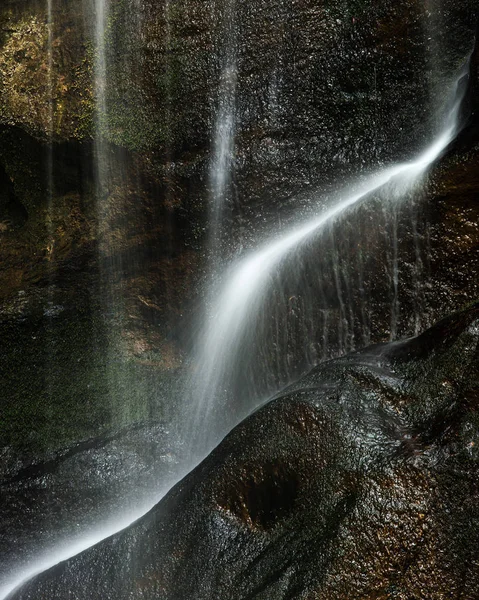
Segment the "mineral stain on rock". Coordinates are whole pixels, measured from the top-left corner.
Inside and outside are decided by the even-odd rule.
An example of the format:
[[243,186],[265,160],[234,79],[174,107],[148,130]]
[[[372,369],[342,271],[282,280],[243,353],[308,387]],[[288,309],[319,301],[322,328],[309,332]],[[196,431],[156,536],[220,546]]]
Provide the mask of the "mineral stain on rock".
[[278,522],[286,519],[293,508],[295,500],[298,494],[300,483],[297,474],[289,464],[272,463],[264,465],[245,465],[242,470],[230,484],[224,492],[224,497],[219,497],[218,506],[237,518],[252,529],[268,530],[274,527]]

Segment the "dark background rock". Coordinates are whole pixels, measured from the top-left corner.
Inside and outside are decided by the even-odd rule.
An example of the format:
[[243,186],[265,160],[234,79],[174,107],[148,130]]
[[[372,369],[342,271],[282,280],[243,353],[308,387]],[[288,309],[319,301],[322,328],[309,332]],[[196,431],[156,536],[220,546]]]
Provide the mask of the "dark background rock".
[[128,529],[33,579],[12,595],[11,599],[64,598],[67,593],[76,598],[220,598],[239,600],[245,598],[367,598],[436,599],[443,595],[474,600],[479,582],[477,539],[478,453],[478,341],[479,309],[478,304],[441,322],[417,338],[408,341],[375,346],[319,366],[232,431],[214,452],[179,484],[154,509]]

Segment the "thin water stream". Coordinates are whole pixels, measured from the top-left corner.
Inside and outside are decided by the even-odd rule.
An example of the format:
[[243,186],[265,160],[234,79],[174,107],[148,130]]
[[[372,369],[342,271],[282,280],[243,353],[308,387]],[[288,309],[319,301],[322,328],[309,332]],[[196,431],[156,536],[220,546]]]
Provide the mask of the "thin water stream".
[[237,63],[236,0],[227,0],[223,9],[221,44],[222,48],[220,55],[222,56],[220,78],[218,90],[218,106],[216,111],[217,115],[214,134],[214,146],[211,167],[210,166],[211,193],[212,197],[210,215],[210,237],[212,241],[211,246],[217,248],[217,240],[221,239],[222,227],[233,163],[236,125],[235,113],[236,109]]

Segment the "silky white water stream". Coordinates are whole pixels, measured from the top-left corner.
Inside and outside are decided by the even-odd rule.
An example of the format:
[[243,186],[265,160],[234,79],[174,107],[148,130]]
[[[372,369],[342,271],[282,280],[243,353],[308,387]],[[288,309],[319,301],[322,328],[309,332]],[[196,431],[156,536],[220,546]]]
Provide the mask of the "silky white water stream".
[[211,237],[215,243],[221,233],[222,221],[226,198],[230,181],[234,150],[235,132],[236,89],[237,85],[237,50],[236,27],[236,0],[228,0],[224,4],[224,12],[222,22],[222,49],[220,53],[222,60],[218,93],[218,104],[214,135],[214,143],[212,161],[210,168],[210,180],[212,200],[210,214],[210,225]]
[[[188,409],[189,419],[189,435],[196,436],[198,441],[195,460],[199,460],[239,421],[255,408],[256,400],[238,410],[232,411],[231,421],[224,417],[223,395],[235,369],[240,367],[239,355],[245,352],[244,342],[254,336],[271,273],[291,251],[318,233],[343,212],[371,195],[387,187],[387,195],[398,200],[415,187],[430,166],[441,154],[458,133],[463,90],[460,84],[468,69],[468,62],[452,87],[449,96],[451,107],[441,130],[430,146],[413,161],[395,165],[373,174],[356,188],[351,187],[341,193],[331,207],[313,218],[270,240],[248,255],[233,264],[227,271],[223,279],[223,283],[210,310],[211,315],[200,334],[196,355],[194,374],[189,384],[193,404]],[[214,414],[219,413],[219,420]]]

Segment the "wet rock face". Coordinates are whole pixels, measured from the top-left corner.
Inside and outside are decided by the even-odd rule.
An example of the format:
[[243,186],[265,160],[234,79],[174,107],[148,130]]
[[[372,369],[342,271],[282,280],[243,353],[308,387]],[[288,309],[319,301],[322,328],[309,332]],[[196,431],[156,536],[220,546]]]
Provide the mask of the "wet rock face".
[[[384,0],[373,7],[352,0],[344,3],[301,1],[290,5],[270,0],[258,6],[236,3],[229,15],[228,2],[185,0],[173,4],[129,0],[110,4],[105,47],[107,68],[106,113],[98,116],[102,135],[114,144],[155,156],[150,167],[160,173],[165,162],[182,163],[203,158],[209,152],[218,102],[218,91],[223,59],[228,45],[233,47],[238,71],[234,118],[237,126],[235,196],[246,218],[257,202],[278,193],[283,200],[298,190],[377,162],[394,159],[412,151],[410,131],[415,130],[414,147],[419,147],[429,132],[430,100],[439,101],[444,98],[444,84],[471,49],[476,15],[473,1],[444,2],[440,13],[429,11],[423,3],[411,0],[401,5]],[[82,139],[92,134],[95,15],[94,3],[59,0],[53,1],[52,50],[52,82],[47,84],[49,67],[46,60],[49,32],[45,5],[34,0],[8,3],[1,13],[3,26],[1,67],[3,75],[1,122],[21,125],[38,136],[53,134],[56,139]],[[48,87],[53,85],[53,124],[49,116]],[[228,36],[225,32],[225,22],[235,21]],[[282,172],[288,166],[288,179]]]
[[[316,214],[322,207],[321,192],[366,168],[411,155],[430,138],[432,104],[443,102],[449,81],[470,50],[478,9],[471,0],[443,1],[440,13],[415,0],[400,4],[385,0],[370,6],[358,1],[235,3],[234,15],[228,15],[228,2],[187,0],[166,3],[153,0],[111,2],[105,43],[107,76],[105,114],[95,114],[94,79],[95,2],[84,0],[53,0],[50,27],[44,0],[7,0],[0,8],[0,315],[8,332],[15,330],[16,319],[31,319],[41,332],[54,306],[65,307],[78,315],[76,299],[93,314],[89,322],[104,320],[122,331],[113,343],[103,330],[99,354],[111,345],[139,367],[166,374],[180,367],[185,345],[178,330],[190,329],[184,318],[197,299],[204,272],[210,169],[224,55],[229,44],[234,48],[238,73],[233,115],[236,128],[234,174],[227,195],[224,239],[217,239],[225,256],[257,243],[266,229],[285,227],[301,213]],[[284,312],[289,322],[286,344],[271,362],[285,365],[279,381],[290,381],[292,363],[297,374],[313,363],[375,341],[416,333],[450,310],[477,296],[477,255],[475,149],[471,147],[444,164],[425,200],[424,210],[399,212],[390,221],[379,204],[338,224],[333,236],[312,251],[306,270],[307,284],[287,289]],[[34,391],[45,388],[42,371],[33,385],[25,391],[21,405],[35,407],[22,422],[48,422],[65,404],[60,380],[46,415]],[[94,122],[106,143],[111,171],[100,201],[95,186]],[[8,334],[13,346],[5,366],[16,352],[32,355],[39,345],[21,334]],[[106,271],[112,274],[108,299],[124,296],[115,316],[104,310],[102,283]],[[61,445],[100,433],[72,428],[61,437]],[[3,386],[9,414],[15,414],[19,391]],[[395,231],[401,233],[399,285],[395,290]],[[31,434],[24,431],[8,436],[9,455]],[[92,377],[98,382],[106,374],[103,358],[97,360]],[[323,281],[313,289],[315,310],[306,309],[311,281]],[[276,390],[278,377],[265,368],[270,385]],[[48,187],[51,140],[53,189]],[[108,424],[102,397],[94,401]],[[308,357],[301,359],[306,331],[308,336]],[[51,339],[64,330],[53,321]],[[477,87],[471,91],[470,106],[477,104]],[[224,26],[232,17],[234,24],[227,37]],[[83,360],[86,350],[77,346],[76,355]],[[90,325],[91,338],[97,335],[96,325]],[[18,430],[8,422],[8,432]]]
[[[82,3],[67,0],[52,4],[52,21],[55,25],[50,28],[47,16],[47,4],[36,0],[22,2],[7,0],[0,9],[0,70],[2,81],[0,88],[0,120],[2,124],[18,126],[44,140],[50,137],[60,140],[80,139],[92,131],[93,94],[91,82],[92,70],[91,55],[88,51],[87,42],[83,34],[83,22],[84,16]],[[49,54],[49,41],[51,41],[51,66]]]
[[[446,157],[432,171],[411,197],[399,200],[385,197],[369,198],[367,202],[346,214],[329,228],[311,247],[304,250],[299,260],[303,270],[301,290],[297,297],[297,304],[311,304],[317,327],[315,336],[318,355],[323,358],[335,356],[369,343],[411,336],[431,326],[438,318],[474,300],[479,294],[477,271],[479,258],[479,208],[476,200],[478,183],[476,175],[479,157],[476,145],[464,144]],[[304,284],[310,281],[310,290]]]
[[37,563],[41,555],[47,560],[57,553],[68,538],[70,545],[80,538],[98,533],[98,525],[107,513],[113,521],[124,518],[126,505],[141,514],[142,509],[138,502],[151,503],[176,480],[181,447],[162,425],[148,423],[126,429],[114,435],[92,439],[50,456],[48,460],[18,471],[11,477],[2,477],[0,484],[1,503],[0,514],[0,593],[4,594],[4,586],[32,563]]
[[135,159],[121,160],[122,151],[117,148],[109,181],[109,192],[100,210],[95,198],[91,144],[74,142],[55,144],[52,150],[53,188],[48,189],[48,153],[43,145],[17,128],[0,128],[0,162],[6,166],[0,173],[0,385],[2,401],[0,477],[79,442],[151,418],[166,419],[170,404],[164,388],[175,382],[182,355],[173,331],[187,300],[198,258],[185,244],[185,231],[176,215],[157,200],[165,190],[158,181],[141,177]]
[[[124,191],[131,181],[115,181],[102,210],[113,222],[120,210],[133,207],[132,195],[147,197],[141,210],[150,212],[155,201],[170,210],[173,220],[188,220],[188,245],[201,253],[206,227],[209,167],[218,110],[221,73],[226,49],[233,46],[238,72],[233,116],[236,126],[234,177],[227,194],[225,239],[218,241],[226,254],[256,242],[266,229],[285,223],[303,209],[315,212],[321,209],[320,193],[304,196],[305,192],[329,187],[377,164],[410,157],[430,139],[433,117],[447,94],[447,85],[471,49],[477,12],[471,0],[442,2],[441,11],[430,11],[424,3],[411,0],[401,5],[384,0],[371,7],[352,0],[344,3],[300,1],[290,5],[271,0],[256,6],[237,2],[229,16],[227,2],[184,0],[174,3],[128,0],[110,3],[108,28],[105,43],[107,69],[106,114],[94,115],[94,55],[95,11],[93,2],[52,1],[52,23],[48,26],[45,2],[10,0],[0,8],[0,71],[3,75],[0,93],[0,121],[5,128],[0,144],[0,163],[13,186],[18,202],[30,215],[29,243],[12,249],[35,274],[34,281],[46,281],[49,271],[60,268],[58,262],[75,260],[69,250],[76,246],[75,258],[88,253],[101,227],[83,172],[68,190],[70,197],[55,189],[53,204],[77,204],[72,218],[59,219],[63,235],[52,250],[46,231],[47,161],[27,158],[26,144],[17,144],[13,152],[11,139],[21,129],[44,143],[92,139],[94,122],[100,125],[99,135],[117,147],[111,154],[125,148],[137,154],[123,153],[120,161],[139,173],[141,182],[131,195]],[[144,221],[133,215],[129,232],[115,226],[116,239],[130,237],[127,243],[112,245],[120,263],[125,251],[169,235],[157,227],[144,236]],[[22,289],[22,270],[14,260],[2,279],[4,298]],[[65,188],[64,161],[54,152],[54,181],[56,188]],[[1,217],[1,235],[10,222],[22,223],[22,215]],[[191,272],[201,260],[190,253],[184,260]],[[92,151],[86,149],[84,170],[92,170]],[[191,280],[186,277],[180,283],[187,293]],[[225,32],[225,22],[235,21],[228,36]],[[158,305],[154,292],[146,301]],[[48,56],[48,42],[52,42],[51,65]],[[3,234],[2,239],[15,247],[15,242]],[[38,151],[46,157],[48,150],[42,145]],[[374,329],[383,331],[389,326],[383,323]],[[152,179],[158,188],[150,195]],[[186,252],[180,243],[177,255]]]
[[319,598],[357,599],[390,598],[433,600],[443,595],[474,600],[479,582],[477,562],[478,523],[478,375],[479,309],[478,305],[452,316],[417,338],[403,342],[376,346],[321,365],[235,428],[212,454],[178,485],[151,512],[122,533],[36,577],[11,596],[12,600],[73,597],[78,598],[234,598]]

